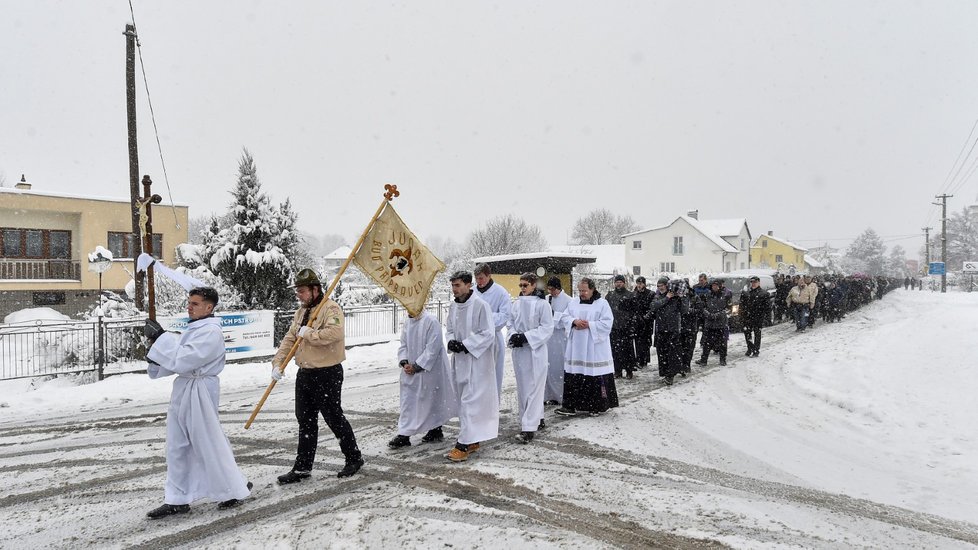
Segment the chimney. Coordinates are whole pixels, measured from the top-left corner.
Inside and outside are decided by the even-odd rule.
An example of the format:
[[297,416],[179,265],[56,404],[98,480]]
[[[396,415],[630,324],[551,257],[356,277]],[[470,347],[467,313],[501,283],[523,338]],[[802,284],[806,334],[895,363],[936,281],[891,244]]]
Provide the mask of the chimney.
[[767,233],[768,236],[773,236],[773,230],[769,230]]
[[698,210],[691,210],[687,212],[687,216],[693,219],[697,219],[698,221]]
[[30,190],[31,188],[31,184],[26,181],[25,176],[23,173],[20,182],[16,183],[15,188],[21,190]]

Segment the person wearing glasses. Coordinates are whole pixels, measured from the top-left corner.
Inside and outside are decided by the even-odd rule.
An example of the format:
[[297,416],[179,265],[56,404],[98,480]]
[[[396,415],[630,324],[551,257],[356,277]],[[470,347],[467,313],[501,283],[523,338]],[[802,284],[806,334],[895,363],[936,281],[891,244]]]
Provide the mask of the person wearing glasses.
[[554,333],[554,321],[553,314],[544,292],[536,288],[537,276],[531,273],[522,273],[519,281],[520,295],[513,304],[508,325],[509,335],[508,345],[512,348],[513,369],[516,377],[521,431],[516,436],[517,442],[524,444],[531,442],[537,430],[544,428],[544,394],[548,371],[548,354],[547,343]]

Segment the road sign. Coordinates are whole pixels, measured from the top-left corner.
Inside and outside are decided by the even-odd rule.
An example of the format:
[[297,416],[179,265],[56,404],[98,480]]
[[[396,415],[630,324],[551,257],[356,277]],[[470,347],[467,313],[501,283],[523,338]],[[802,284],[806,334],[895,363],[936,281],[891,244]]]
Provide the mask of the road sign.
[[931,275],[945,275],[946,271],[944,262],[931,262],[929,265],[929,269],[928,274]]
[[963,264],[963,273],[970,274],[978,274],[978,261],[964,261]]

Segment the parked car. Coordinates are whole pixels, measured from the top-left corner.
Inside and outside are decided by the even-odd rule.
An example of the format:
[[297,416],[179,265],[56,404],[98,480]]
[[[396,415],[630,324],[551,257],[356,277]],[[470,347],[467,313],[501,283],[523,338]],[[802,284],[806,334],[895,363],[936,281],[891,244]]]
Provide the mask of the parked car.
[[[732,294],[731,304],[728,308],[730,331],[739,331],[743,329],[742,321],[739,315],[739,303],[741,293],[749,289],[749,280],[751,276],[757,276],[760,280],[761,288],[768,292],[773,302],[776,292],[773,275],[769,274],[774,270],[739,270],[732,273],[721,273],[712,275],[711,278],[721,278],[725,281],[724,285]],[[764,326],[769,326],[773,323],[770,314]],[[696,284],[696,279],[692,279],[690,284]]]

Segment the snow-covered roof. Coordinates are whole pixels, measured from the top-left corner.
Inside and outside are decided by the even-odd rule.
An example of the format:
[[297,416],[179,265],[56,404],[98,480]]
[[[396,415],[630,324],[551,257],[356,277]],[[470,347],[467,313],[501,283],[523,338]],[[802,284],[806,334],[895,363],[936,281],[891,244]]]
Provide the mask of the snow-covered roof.
[[703,230],[722,237],[735,237],[739,236],[742,228],[747,223],[745,218],[733,218],[731,219],[697,220]]
[[[40,196],[58,198],[66,198],[130,204],[131,202],[129,198],[117,198],[93,196],[76,194],[69,193],[20,189],[4,187],[0,187],[0,193],[5,193]],[[189,208],[188,204],[174,203],[175,207]],[[168,207],[171,205],[165,202],[155,207],[156,208]]]
[[509,254],[479,257],[472,260],[476,263],[488,263],[515,260],[539,258],[549,257],[554,258],[567,258],[596,259],[595,255],[579,253],[557,253],[549,251],[540,252]]
[[625,244],[606,244],[604,245],[573,245],[553,246],[548,249],[552,254],[567,254],[581,256],[593,255],[596,258],[592,268],[596,273],[611,273],[620,272],[626,270]]
[[807,254],[804,257],[804,262],[809,266],[813,268],[825,268],[826,266],[822,263],[811,256]]
[[352,251],[351,246],[343,245],[324,257],[325,260],[343,260],[347,259]]
[[758,241],[762,238],[767,238],[778,242],[788,246],[794,249],[804,252],[808,252],[808,249],[800,246],[789,241],[770,234],[765,234],[757,237],[752,245],[753,246],[757,246]]
[[[628,237],[653,231],[665,229],[671,227],[680,220],[684,220],[695,229],[701,233],[722,250],[729,253],[736,253],[741,252],[735,247],[721,237],[739,235],[741,226],[746,223],[746,219],[742,218],[723,220],[699,220],[684,215],[678,217],[671,223],[664,226],[641,230],[623,235],[623,237]],[[728,234],[721,234],[716,232],[715,228],[725,232],[730,231],[735,221],[738,225],[735,232]]]

